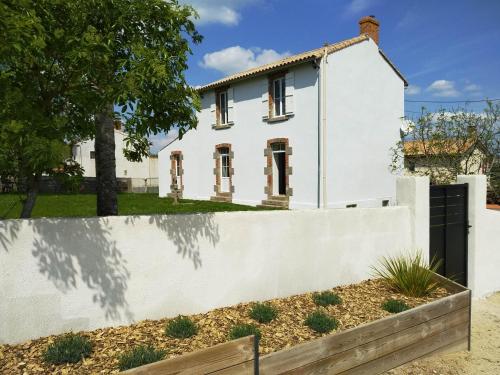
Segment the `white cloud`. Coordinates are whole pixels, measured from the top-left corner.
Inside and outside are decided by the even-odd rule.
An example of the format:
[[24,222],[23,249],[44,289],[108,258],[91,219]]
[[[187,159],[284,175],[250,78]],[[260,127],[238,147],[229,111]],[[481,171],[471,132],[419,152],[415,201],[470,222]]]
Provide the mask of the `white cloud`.
[[232,9],[225,6],[220,6],[218,7],[201,7],[197,9],[198,13],[200,17],[197,23],[200,24],[216,23],[220,23],[231,26],[236,25],[240,22],[241,14]]
[[475,84],[469,84],[464,87],[464,91],[472,93],[476,93],[480,91],[481,89],[481,87],[479,85]]
[[421,92],[421,88],[419,86],[415,85],[410,85],[406,88],[405,93],[408,95],[416,95],[420,93]]
[[373,0],[351,0],[349,4],[345,9],[344,14],[345,15],[347,16],[356,15],[366,10],[370,7],[372,6]]
[[434,96],[441,97],[456,97],[460,95],[460,92],[456,89],[454,81],[442,80],[436,80],[429,87],[425,90],[429,92]]
[[199,65],[203,67],[217,70],[225,74],[230,74],[246,70],[258,66],[270,63],[281,59],[290,55],[290,52],[279,53],[271,49],[251,48],[247,49],[240,46],[233,46],[211,53],[205,54]]
[[257,2],[261,0],[181,0],[182,3],[192,5],[198,13],[200,18],[194,21],[199,25],[214,23],[218,23],[229,26],[233,26],[238,24],[242,17],[239,9],[249,4]]

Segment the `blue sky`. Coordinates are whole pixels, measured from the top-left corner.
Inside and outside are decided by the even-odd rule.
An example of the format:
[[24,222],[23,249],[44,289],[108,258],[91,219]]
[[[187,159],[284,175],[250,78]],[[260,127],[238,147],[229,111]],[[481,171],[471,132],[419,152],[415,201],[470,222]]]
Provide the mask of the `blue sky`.
[[[194,46],[186,74],[190,85],[201,85],[223,77],[228,74],[272,61],[288,55],[302,52],[358,35],[359,31],[358,21],[362,16],[374,14],[381,24],[380,35],[380,46],[411,84],[405,94],[405,100],[453,101],[478,100],[486,98],[500,98],[500,0],[494,0],[328,0],[180,0],[193,6],[200,13],[200,19],[196,21],[199,32],[205,37],[201,45]],[[451,109],[466,103],[425,103],[405,102],[406,116],[415,116],[423,105],[432,111],[442,107]],[[174,136],[170,134],[154,137],[152,151],[156,152]],[[484,109],[484,103],[468,103],[467,108],[478,111]]]

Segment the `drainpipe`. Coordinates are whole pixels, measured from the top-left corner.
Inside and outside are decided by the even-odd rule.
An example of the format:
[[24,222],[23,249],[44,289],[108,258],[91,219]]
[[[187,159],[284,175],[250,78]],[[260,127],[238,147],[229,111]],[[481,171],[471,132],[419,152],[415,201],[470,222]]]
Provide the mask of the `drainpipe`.
[[321,101],[321,97],[322,81],[321,83],[322,76],[321,69],[321,65],[316,63],[317,71],[317,81],[318,83],[317,100],[317,153],[317,208],[321,208],[321,204],[322,188],[321,190],[322,175],[321,171],[322,165],[322,158],[321,154],[322,150],[321,123],[321,112],[322,106]]
[[325,46],[322,60],[321,73],[322,82],[321,83],[321,98],[322,120],[321,142],[322,174],[322,186],[323,208],[327,208],[328,203],[327,196],[327,167],[326,163],[327,157],[327,148],[326,150],[327,142],[327,122],[326,99],[326,85],[327,87],[326,78],[326,67],[328,54],[327,47]]

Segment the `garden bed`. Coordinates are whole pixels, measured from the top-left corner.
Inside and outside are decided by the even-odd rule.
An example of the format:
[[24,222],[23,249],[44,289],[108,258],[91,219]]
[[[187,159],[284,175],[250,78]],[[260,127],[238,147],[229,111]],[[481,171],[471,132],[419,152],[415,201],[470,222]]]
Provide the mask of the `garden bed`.
[[[235,325],[241,323],[252,323],[257,325],[263,335],[260,341],[260,353],[265,354],[275,352],[327,335],[316,333],[304,324],[305,317],[318,309],[313,301],[312,293],[298,295],[269,301],[279,310],[276,319],[267,324],[259,324],[249,317],[249,310],[253,304],[249,303],[214,310],[204,314],[198,314],[190,316],[198,327],[198,332],[195,336],[185,339],[175,339],[165,335],[165,327],[169,319],[147,320],[128,326],[101,329],[81,333],[93,343],[93,350],[91,356],[75,364],[49,365],[43,362],[43,352],[57,336],[52,336],[29,341],[18,345],[0,345],[0,374],[17,374],[26,372],[30,374],[43,373],[64,374],[71,373],[86,374],[118,372],[118,356],[136,345],[151,345],[158,349],[164,349],[167,353],[165,358],[170,358],[228,341],[229,331]],[[330,289],[341,297],[343,303],[319,308],[324,311],[338,320],[337,332],[358,326],[362,324],[392,315],[380,307],[388,299],[397,299],[405,302],[412,308],[452,294],[455,290],[448,290],[442,287],[427,297],[419,298],[408,297],[394,292],[380,279]]]

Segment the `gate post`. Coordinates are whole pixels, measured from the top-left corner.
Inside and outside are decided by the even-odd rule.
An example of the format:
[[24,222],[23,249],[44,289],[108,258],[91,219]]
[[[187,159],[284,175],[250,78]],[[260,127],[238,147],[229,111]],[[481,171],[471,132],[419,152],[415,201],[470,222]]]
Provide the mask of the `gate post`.
[[[481,259],[481,252],[482,246],[480,242],[485,237],[480,234],[483,228],[482,222],[486,209],[486,200],[487,180],[485,175],[459,175],[457,178],[457,183],[468,183],[468,218],[469,224],[468,249],[468,286],[472,291],[473,295],[476,297],[481,295],[481,278],[483,273],[481,271],[481,262],[488,262],[488,259]],[[487,282],[482,285],[487,285]]]
[[396,183],[396,198],[398,206],[409,206],[411,214],[411,226],[413,250],[421,250],[424,257],[428,261],[429,251],[429,186],[430,182],[427,176],[411,176],[407,177],[398,177]]

